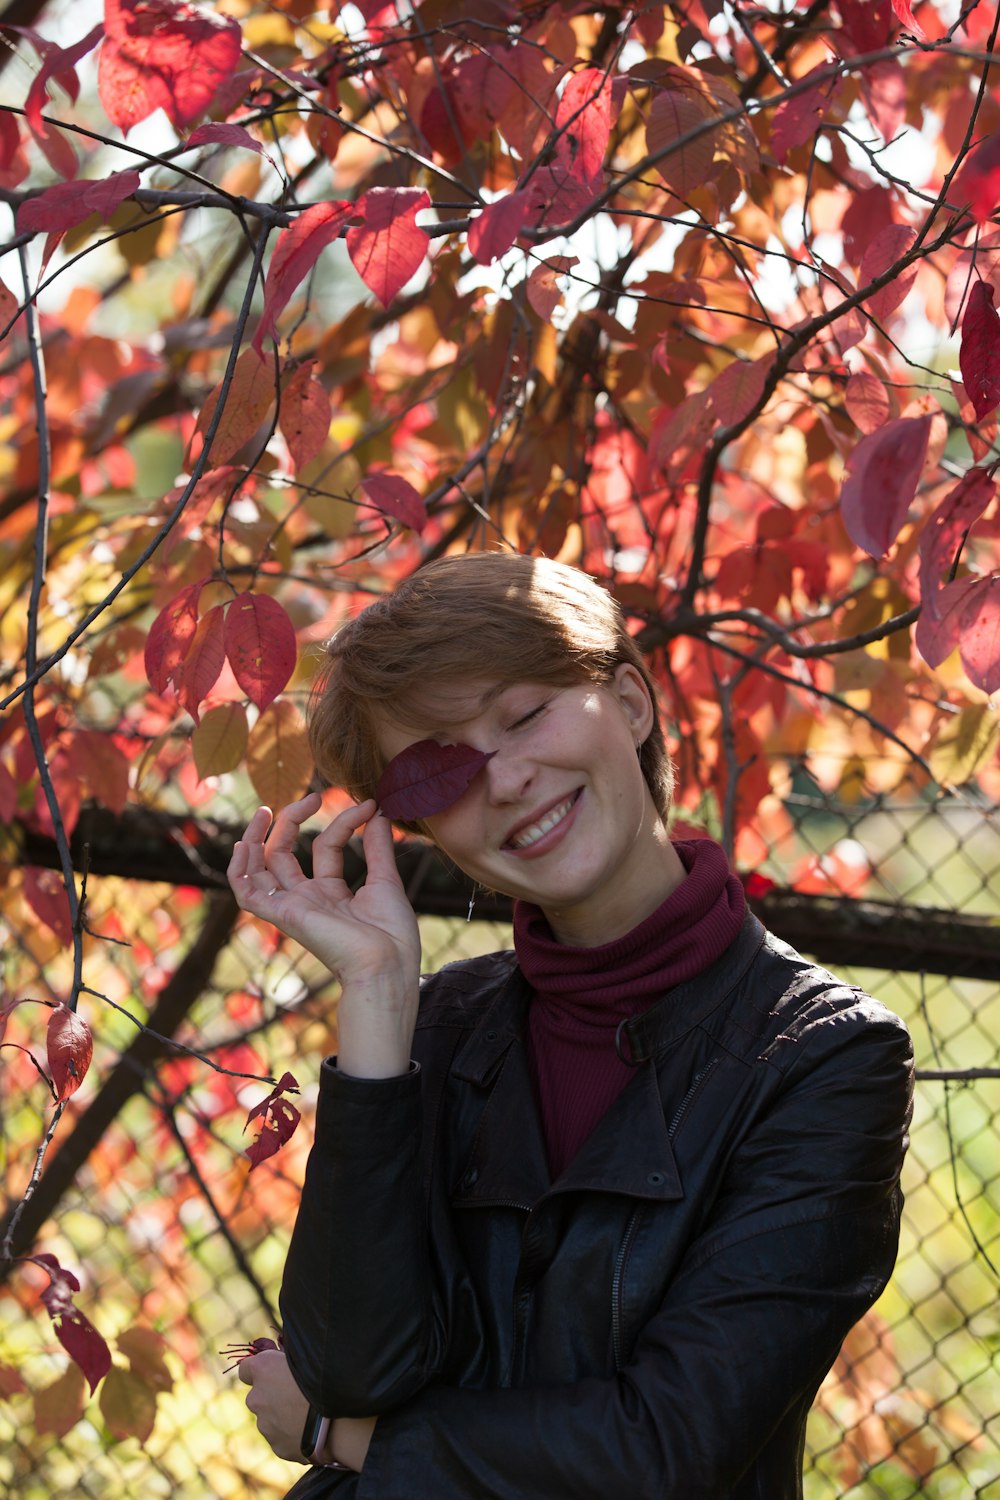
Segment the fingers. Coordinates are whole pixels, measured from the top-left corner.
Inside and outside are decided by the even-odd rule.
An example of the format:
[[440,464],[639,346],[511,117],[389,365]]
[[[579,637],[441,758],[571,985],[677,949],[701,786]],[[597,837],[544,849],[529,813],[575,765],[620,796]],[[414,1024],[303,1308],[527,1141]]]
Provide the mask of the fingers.
[[272,920],[274,908],[269,905],[271,899],[305,879],[292,849],[298,837],[301,825],[318,810],[321,800],[317,793],[313,793],[282,809],[272,823],[272,812],[266,806],[257,809],[241,839],[236,842],[227,871],[229,882],[240,907]]
[[257,1356],[248,1356],[239,1362],[236,1367],[236,1372],[241,1382],[248,1385],[252,1386],[254,1382],[255,1374],[254,1366]]
[[377,806],[372,798],[343,811],[314,840],[312,851],[313,873],[316,878],[343,879],[343,859],[344,849],[356,831],[368,820],[372,820]]
[[370,816],[363,833],[363,844],[369,880],[390,881],[401,886],[402,882],[397,869],[391,823],[388,819],[380,815]]
[[289,888],[305,879],[294,850],[300,836],[302,825],[319,810],[322,803],[318,793],[312,793],[282,809],[275,819],[263,850],[264,864],[281,888]]

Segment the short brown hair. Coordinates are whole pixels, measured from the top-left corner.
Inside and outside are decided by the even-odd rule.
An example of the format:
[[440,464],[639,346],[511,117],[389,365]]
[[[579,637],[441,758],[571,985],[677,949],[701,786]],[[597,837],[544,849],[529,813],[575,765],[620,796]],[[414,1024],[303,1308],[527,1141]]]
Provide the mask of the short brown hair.
[[[609,682],[620,663],[631,663],[641,674],[656,706],[656,688],[645,661],[628,632],[620,608],[607,591],[586,573],[552,560],[498,551],[449,556],[430,562],[338,630],[327,646],[327,658],[313,692],[309,733],[317,771],[327,783],[343,787],[359,801],[373,796],[384,764],[376,743],[380,716],[403,722],[418,716],[427,689],[463,678],[487,678],[503,685],[528,679],[558,686],[580,681]],[[661,817],[667,817],[673,789],[673,772],[658,715],[640,753],[641,768]]]

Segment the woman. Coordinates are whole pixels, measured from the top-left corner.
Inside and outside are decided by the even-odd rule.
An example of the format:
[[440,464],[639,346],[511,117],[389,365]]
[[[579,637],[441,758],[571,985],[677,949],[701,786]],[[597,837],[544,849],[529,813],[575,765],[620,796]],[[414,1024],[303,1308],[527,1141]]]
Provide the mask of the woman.
[[[911,1047],[903,1025],[876,1002],[793,953],[746,912],[740,884],[711,840],[672,844],[665,829],[672,780],[649,674],[608,594],[583,574],[552,562],[497,553],[434,561],[336,635],[310,727],[319,771],[360,799],[314,840],[312,878],[305,878],[292,852],[301,823],[319,807],[313,795],[271,817],[260,809],[234,853],[229,875],[241,905],[304,944],[339,978],[338,1057],[324,1062],[313,1146],[281,1291],[285,1351],[243,1361],[249,1404],[276,1451],[292,1457],[301,1439],[316,1463],[292,1494],[380,1500],[617,1500],[787,1500],[800,1494],[805,1416],[848,1330],[883,1290],[895,1259],[901,1201],[898,1184],[910,1107]],[[452,965],[420,985],[418,928],[395,868],[390,827],[372,796],[385,767],[419,741],[468,745],[483,762],[462,794],[421,821],[421,830],[476,882],[515,897],[514,950]],[[362,827],[368,876],[355,894],[341,881],[344,845]]]

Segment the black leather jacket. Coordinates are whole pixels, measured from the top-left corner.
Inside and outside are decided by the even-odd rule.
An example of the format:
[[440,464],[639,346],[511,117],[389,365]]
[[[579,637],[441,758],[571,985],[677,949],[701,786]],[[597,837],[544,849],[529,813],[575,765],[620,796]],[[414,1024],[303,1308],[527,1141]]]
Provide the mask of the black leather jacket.
[[884,1289],[896,1255],[901,1198],[898,1184],[911,1103],[911,1048],[903,1023],[872,999],[798,956],[748,916],[737,940],[715,964],[624,1025],[620,1045],[636,1072],[560,1179],[551,1182],[524,1053],[527,987],[510,952],[452,965],[426,983],[409,1075],[375,1082],[350,1079],[325,1062],[313,1147],[281,1292],[285,1342],[293,1374],[314,1405],[330,1415],[380,1415],[362,1475],[312,1470],[292,1493],[392,1500],[786,1500],[800,1496],[805,1417],[846,1333]]

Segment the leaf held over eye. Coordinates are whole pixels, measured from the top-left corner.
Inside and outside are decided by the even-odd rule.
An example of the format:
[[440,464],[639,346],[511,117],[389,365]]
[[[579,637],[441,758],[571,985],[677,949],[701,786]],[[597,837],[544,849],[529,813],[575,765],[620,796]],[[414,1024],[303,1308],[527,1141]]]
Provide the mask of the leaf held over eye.
[[412,744],[391,760],[380,777],[376,791],[379,809],[386,818],[408,821],[434,815],[450,807],[466,790],[474,778],[495,752],[481,752],[465,744],[442,745],[430,738]]

